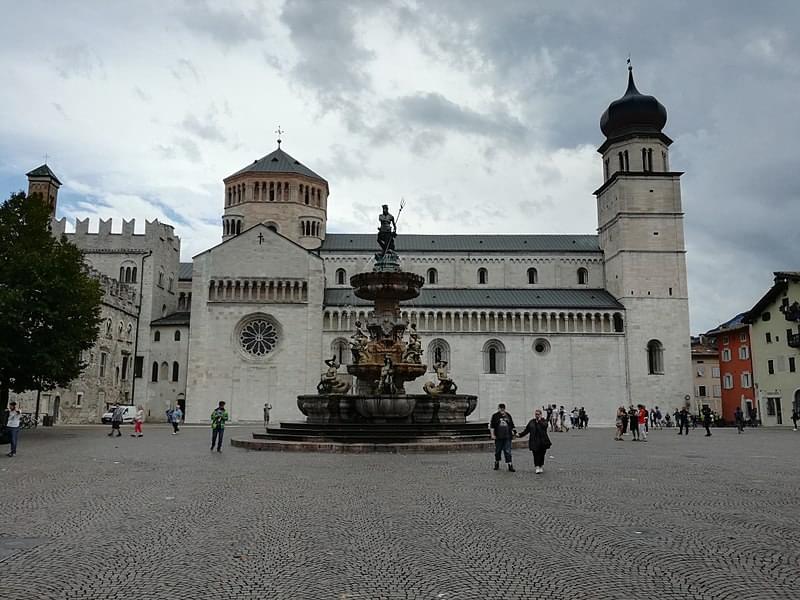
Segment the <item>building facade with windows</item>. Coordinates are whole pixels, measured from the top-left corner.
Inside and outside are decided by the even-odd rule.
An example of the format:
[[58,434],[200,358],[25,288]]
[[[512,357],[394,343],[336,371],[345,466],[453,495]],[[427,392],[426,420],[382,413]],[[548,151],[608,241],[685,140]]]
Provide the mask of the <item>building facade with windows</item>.
[[[402,304],[402,311],[422,336],[429,373],[406,388],[420,394],[436,359],[446,360],[459,391],[480,396],[475,418],[487,419],[501,400],[521,419],[546,403],[587,409],[592,423],[613,423],[617,406],[640,403],[668,410],[683,406],[692,389],[686,273],[679,172],[670,170],[668,153],[672,140],[663,133],[667,112],[655,98],[639,93],[630,72],[626,94],[610,104],[600,120],[603,139],[595,200],[585,206],[598,214],[596,234],[464,235],[416,235],[401,229],[396,244],[404,269],[421,275],[426,280],[419,297]],[[204,421],[220,400],[225,400],[233,421],[260,421],[264,403],[272,404],[274,419],[299,419],[295,396],[315,392],[324,359],[336,354],[343,364],[350,362],[349,341],[357,320],[365,320],[369,305],[354,296],[348,282],[353,275],[371,268],[377,245],[375,234],[329,233],[327,227],[330,187],[326,180],[280,148],[224,179],[221,243],[179,265],[179,241],[168,226],[148,223],[148,242],[140,244],[126,223],[117,235],[102,221],[99,237],[81,223],[74,237],[94,266],[113,276],[140,278],[142,319],[137,340],[134,401],[146,404],[151,417],[161,415],[167,406],[184,403],[189,421]]]
[[744,322],[749,324],[752,343],[754,373],[760,421],[765,425],[789,425],[792,410],[800,410],[800,310],[800,272],[775,272],[773,285],[744,317]]
[[701,336],[692,340],[691,354],[694,385],[693,398],[691,409],[698,416],[702,414],[702,408],[708,406],[715,415],[721,416],[723,412],[722,391],[721,386],[719,353],[713,340]]
[[714,346],[719,356],[719,364],[721,391],[722,417],[728,423],[735,423],[734,414],[737,407],[741,409],[746,419],[752,419],[755,410],[757,410],[755,378],[753,364],[753,345],[750,338],[750,326],[744,322],[744,312],[704,335]]

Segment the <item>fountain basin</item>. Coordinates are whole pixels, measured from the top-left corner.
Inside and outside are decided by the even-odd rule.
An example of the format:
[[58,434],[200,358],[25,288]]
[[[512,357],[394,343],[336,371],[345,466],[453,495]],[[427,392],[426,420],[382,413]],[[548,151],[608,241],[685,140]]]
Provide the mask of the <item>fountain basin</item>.
[[350,279],[350,283],[357,297],[368,300],[386,300],[391,299],[395,304],[399,301],[416,298],[419,294],[419,290],[424,284],[424,278],[417,274],[406,272],[382,272],[366,272],[353,275]]
[[461,394],[430,396],[424,394],[396,395],[382,395],[362,394],[360,395],[306,395],[298,396],[297,405],[301,412],[307,417],[306,422],[319,424],[342,423],[366,423],[409,422],[421,424],[450,424],[465,423],[467,418],[477,407],[477,396]]

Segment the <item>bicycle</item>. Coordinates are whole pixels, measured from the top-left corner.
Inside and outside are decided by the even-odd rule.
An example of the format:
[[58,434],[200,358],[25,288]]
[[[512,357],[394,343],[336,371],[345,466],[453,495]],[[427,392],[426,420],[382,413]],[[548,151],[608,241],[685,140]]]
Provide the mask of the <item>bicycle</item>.
[[33,417],[29,414],[26,413],[21,416],[20,423],[20,427],[23,429],[30,429],[34,428],[38,426],[38,418]]

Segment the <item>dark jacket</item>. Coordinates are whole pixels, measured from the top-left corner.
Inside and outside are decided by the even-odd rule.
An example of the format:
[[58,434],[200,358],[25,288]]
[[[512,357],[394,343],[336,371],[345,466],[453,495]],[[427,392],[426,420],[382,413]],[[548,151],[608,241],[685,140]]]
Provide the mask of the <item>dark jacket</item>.
[[550,448],[552,444],[547,433],[548,425],[547,421],[541,420],[531,419],[528,423],[523,431],[518,434],[518,438],[530,434],[529,443],[529,449],[534,452],[546,450]]
[[[512,416],[507,412],[503,415],[498,411],[492,415],[490,423],[490,428],[498,440],[499,439],[507,439],[512,438],[515,430],[515,427]],[[505,433],[503,432],[503,428],[497,429],[501,419],[505,419],[508,426]]]

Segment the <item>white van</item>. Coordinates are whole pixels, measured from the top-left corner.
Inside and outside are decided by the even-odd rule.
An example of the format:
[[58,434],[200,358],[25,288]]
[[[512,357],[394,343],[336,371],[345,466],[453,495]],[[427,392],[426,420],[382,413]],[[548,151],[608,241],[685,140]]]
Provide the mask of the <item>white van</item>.
[[[121,408],[125,409],[123,416],[123,424],[129,424],[133,422],[136,412],[136,406],[132,405],[120,405]],[[113,411],[109,411],[102,415],[101,420],[102,424],[109,424],[111,423]]]

